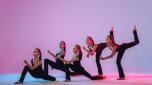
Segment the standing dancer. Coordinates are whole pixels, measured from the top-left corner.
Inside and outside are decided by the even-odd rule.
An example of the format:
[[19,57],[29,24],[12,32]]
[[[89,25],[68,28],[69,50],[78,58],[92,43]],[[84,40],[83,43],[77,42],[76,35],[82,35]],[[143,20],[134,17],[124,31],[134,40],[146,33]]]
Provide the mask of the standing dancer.
[[[93,38],[90,36],[88,36],[86,42],[86,43],[88,47],[88,49],[85,47],[82,48],[88,53],[87,56],[88,58],[90,54],[92,57],[96,51],[96,63],[98,70],[98,75],[103,77],[104,78],[106,77],[102,75],[104,74],[103,73],[100,62],[100,57],[102,53],[102,52],[107,46],[106,42],[104,43],[95,44]],[[110,33],[111,36],[113,34],[113,30],[111,30]]]
[[125,80],[125,76],[121,63],[122,58],[124,54],[127,49],[132,47],[140,43],[139,42],[139,41],[136,29],[136,26],[134,26],[133,35],[134,33],[134,41],[129,43],[124,43],[120,45],[117,45],[114,41],[114,36],[112,35],[113,36],[108,36],[106,40],[108,46],[112,51],[111,55],[110,55],[106,57],[101,57],[102,60],[109,59],[107,58],[111,58],[116,54],[114,53],[118,52],[116,63],[118,68],[119,76],[120,77],[116,80]]
[[41,53],[40,49],[39,48],[35,48],[33,52],[34,59],[31,60],[31,64],[33,65],[30,65],[25,59],[24,62],[26,65],[23,70],[20,78],[19,81],[18,81],[13,84],[22,84],[26,75],[27,71],[28,72],[35,78],[41,78],[45,80],[55,81],[56,79],[53,77],[46,74],[45,73],[42,68]]
[[82,54],[81,47],[79,45],[75,45],[73,49],[74,54],[72,59],[68,61],[67,60],[65,65],[66,67],[66,78],[65,82],[67,82],[71,80],[70,76],[70,72],[69,69],[73,70],[73,71],[81,74],[87,77],[92,80],[98,80],[103,78],[99,76],[92,76],[82,67],[80,62],[82,58]]

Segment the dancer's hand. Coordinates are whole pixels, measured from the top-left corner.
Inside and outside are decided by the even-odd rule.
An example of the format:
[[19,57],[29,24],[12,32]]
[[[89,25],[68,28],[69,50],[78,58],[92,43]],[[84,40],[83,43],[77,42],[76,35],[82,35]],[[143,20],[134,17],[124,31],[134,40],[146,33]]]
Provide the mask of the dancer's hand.
[[54,55],[50,50],[49,48],[48,53],[50,54],[54,56]]
[[99,58],[102,60],[105,60],[105,58],[103,57]]
[[136,25],[134,25],[133,31],[136,31]]
[[111,30],[114,32],[114,28],[115,29],[113,25]]
[[89,52],[86,57],[89,58]]
[[24,63],[27,64],[28,64],[27,60],[24,60]]
[[85,46],[82,47],[84,48],[82,49],[87,50]]
[[50,49],[46,52],[51,53],[50,50]]

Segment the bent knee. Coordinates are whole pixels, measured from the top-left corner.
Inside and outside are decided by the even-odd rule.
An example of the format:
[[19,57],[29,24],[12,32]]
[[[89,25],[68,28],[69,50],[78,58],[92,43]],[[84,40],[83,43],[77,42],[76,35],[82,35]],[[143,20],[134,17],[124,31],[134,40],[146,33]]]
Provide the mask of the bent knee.
[[48,59],[44,59],[44,62],[48,62],[50,60]]

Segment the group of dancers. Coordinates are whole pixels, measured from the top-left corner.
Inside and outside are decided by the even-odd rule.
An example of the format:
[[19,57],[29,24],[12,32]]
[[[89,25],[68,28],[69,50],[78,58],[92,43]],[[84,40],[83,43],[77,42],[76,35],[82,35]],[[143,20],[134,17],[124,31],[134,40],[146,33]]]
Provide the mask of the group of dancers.
[[[125,76],[122,65],[121,66],[121,61],[124,53],[127,49],[139,44],[139,41],[137,33],[136,26],[134,26],[133,33],[134,37],[134,41],[128,43],[124,43],[120,45],[119,45],[115,42],[114,35],[113,27],[111,31],[110,30],[110,35],[107,36],[106,41],[107,42],[102,42],[98,44],[96,44],[91,36],[86,37],[86,41],[87,47],[83,47],[83,50],[87,52],[87,57],[92,56],[96,53],[95,58],[96,56],[96,63],[98,71],[99,76],[93,76],[88,73],[82,66],[81,64],[82,56],[83,56],[81,46],[77,44],[73,46],[73,56],[71,60],[65,60],[64,58],[66,54],[66,45],[64,41],[60,41],[59,46],[59,52],[56,54],[52,53],[49,49],[47,52],[57,60],[54,62],[52,60],[48,59],[44,59],[44,70],[42,67],[42,63],[43,63],[41,54],[41,50],[39,48],[35,48],[33,51],[33,56],[35,57],[31,60],[31,64],[25,60],[24,61],[25,65],[26,64],[22,72],[20,79],[16,82],[13,84],[19,84],[23,83],[25,77],[28,71],[34,78],[40,78],[45,80],[56,81],[56,78],[48,74],[49,72],[48,66],[50,66],[54,69],[57,69],[62,71],[65,72],[65,82],[67,82],[71,81],[71,80],[70,76],[81,75],[83,75],[87,77],[92,80],[96,80],[105,79],[105,75],[104,77],[103,74],[102,68],[100,62],[100,60],[105,60],[111,58],[117,53],[117,58],[116,62],[118,69],[119,74],[119,78],[116,80],[125,80]],[[111,53],[109,56],[105,57],[101,56],[102,52],[107,46],[111,51]]]

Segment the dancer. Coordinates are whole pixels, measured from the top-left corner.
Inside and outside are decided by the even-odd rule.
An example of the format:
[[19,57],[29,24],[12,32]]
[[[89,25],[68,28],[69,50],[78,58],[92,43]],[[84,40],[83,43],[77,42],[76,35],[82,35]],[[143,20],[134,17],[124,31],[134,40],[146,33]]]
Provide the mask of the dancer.
[[136,26],[134,26],[133,35],[134,33],[134,41],[129,43],[124,43],[120,45],[117,45],[114,41],[114,36],[112,35],[113,36],[108,36],[106,40],[108,46],[112,51],[111,55],[110,55],[106,57],[101,57],[102,60],[109,59],[107,58],[112,58],[116,53],[117,52],[118,52],[117,57],[116,63],[118,68],[119,76],[120,77],[116,80],[125,80],[125,76],[121,63],[122,58],[124,54],[127,49],[132,47],[140,43],[139,42],[139,41],[136,29]]
[[81,47],[79,45],[75,45],[73,49],[74,55],[72,59],[68,61],[64,61],[66,62],[65,67],[66,65],[66,78],[65,82],[67,82],[71,80],[70,76],[70,72],[69,69],[73,70],[75,72],[81,73],[83,75],[87,77],[92,80],[96,80],[101,79],[103,78],[99,76],[92,76],[82,67],[80,62],[82,58],[82,54]]
[[23,70],[20,78],[19,81],[18,81],[13,84],[19,84],[23,83],[25,77],[27,72],[28,72],[35,78],[41,78],[45,80],[55,81],[57,79],[49,75],[45,74],[45,73],[42,68],[41,52],[42,51],[38,48],[35,48],[33,52],[34,59],[31,60],[31,64],[33,65],[30,65],[25,59],[24,62],[26,65]]
[[48,66],[49,64],[52,68],[60,70],[64,72],[65,72],[64,68],[65,70],[64,59],[66,52],[66,45],[64,41],[60,41],[59,46],[59,51],[56,55],[54,54],[49,50],[48,51],[49,54],[53,56],[56,60],[56,62],[50,61],[52,60],[46,59],[44,61],[44,70],[46,73],[47,75],[48,73]]
[[[49,64],[52,68],[53,70],[53,68],[56,69],[60,70],[64,72],[65,72],[65,66],[64,62],[65,62],[64,58],[66,53],[66,45],[64,41],[60,41],[59,46],[59,51],[56,55],[54,54],[49,50],[48,51],[49,54],[53,56],[56,60],[56,62],[50,61],[52,60],[46,59],[44,61],[44,70],[47,75],[48,73],[48,66]],[[81,74],[74,72],[70,72],[70,73],[72,76],[81,75]]]
[[[88,53],[87,56],[88,58],[91,54],[92,57],[96,51],[96,63],[98,70],[98,76],[102,76],[104,78],[106,77],[102,75],[104,74],[103,73],[100,62],[100,57],[102,53],[102,52],[107,46],[106,42],[104,43],[95,44],[93,38],[90,36],[88,36],[86,42],[86,43],[88,47],[88,49],[85,47],[82,48]],[[110,32],[110,35],[112,35],[113,31],[112,29]]]

